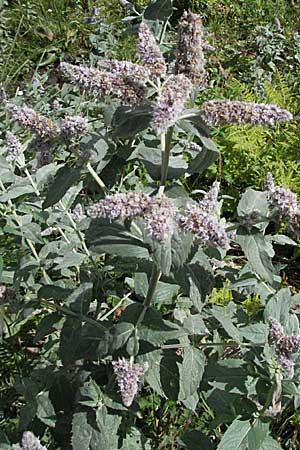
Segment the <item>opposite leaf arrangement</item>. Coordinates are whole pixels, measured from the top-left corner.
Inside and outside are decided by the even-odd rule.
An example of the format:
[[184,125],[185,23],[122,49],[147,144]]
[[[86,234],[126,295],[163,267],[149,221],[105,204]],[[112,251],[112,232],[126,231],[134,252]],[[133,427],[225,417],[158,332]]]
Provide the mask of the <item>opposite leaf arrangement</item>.
[[[23,323],[35,314],[41,317],[36,339],[43,347],[43,355],[30,378],[18,382],[16,388],[24,398],[18,432],[23,432],[22,445],[14,444],[11,449],[45,449],[28,428],[42,435],[48,429],[59,443],[48,442],[50,448],[82,450],[151,449],[156,444],[144,436],[140,399],[150,390],[162,399],[170,399],[196,416],[200,398],[212,409],[215,418],[206,436],[198,430],[188,429],[178,439],[179,448],[205,448],[223,450],[276,450],[282,447],[269,433],[279,413],[293,401],[298,408],[300,395],[297,377],[299,372],[300,330],[296,307],[299,295],[282,286],[280,274],[284,267],[275,261],[274,245],[299,246],[292,238],[274,232],[279,224],[286,222],[292,232],[299,232],[300,206],[294,193],[275,184],[271,174],[266,176],[266,192],[247,190],[239,201],[236,217],[229,223],[220,218],[219,184],[216,180],[200,201],[192,200],[185,187],[191,174],[200,174],[218,159],[219,153],[211,139],[209,127],[230,124],[273,126],[294,119],[290,112],[275,105],[211,99],[195,107],[192,99],[199,99],[207,83],[202,22],[198,15],[185,11],[179,23],[176,51],[163,54],[167,18],[151,20],[151,11],[146,8],[137,35],[138,63],[100,58],[96,68],[61,62],[61,75],[76,86],[64,85],[70,105],[88,104],[88,114],[64,115],[64,108],[51,112],[52,118],[3,98],[4,108],[10,120],[18,123],[23,143],[10,130],[6,132],[7,147],[2,150],[0,176],[2,228],[23,247],[22,257],[2,271],[0,303],[13,324]],[[209,297],[214,286],[221,287],[229,284],[234,299],[225,305],[212,304]],[[253,311],[244,307],[244,300],[259,295],[259,306]],[[4,335],[12,332],[7,320],[2,326]],[[70,100],[79,95],[77,87],[84,93],[77,103]],[[61,430],[61,420],[67,423],[64,435]],[[168,436],[164,436],[164,448],[168,448]],[[33,159],[26,163],[25,158],[33,155]],[[135,176],[142,169],[140,180]],[[61,391],[67,400],[61,401]]]

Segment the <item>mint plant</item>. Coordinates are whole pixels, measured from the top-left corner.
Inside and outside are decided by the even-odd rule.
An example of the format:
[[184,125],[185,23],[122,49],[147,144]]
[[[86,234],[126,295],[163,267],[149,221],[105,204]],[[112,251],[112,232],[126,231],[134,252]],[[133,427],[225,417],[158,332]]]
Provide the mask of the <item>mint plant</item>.
[[[290,112],[275,105],[225,100],[209,100],[196,109],[193,102],[205,87],[207,78],[205,64],[202,22],[198,15],[185,11],[178,25],[177,48],[173,51],[167,31],[172,10],[172,3],[158,0],[145,8],[142,15],[134,15],[130,20],[139,21],[137,41],[138,62],[99,59],[95,67],[61,62],[61,77],[71,82],[62,84],[62,109],[39,104],[39,111],[20,104],[20,98],[2,99],[6,115],[6,144],[0,152],[2,229],[20,248],[17,261],[9,261],[7,250],[3,249],[7,263],[1,274],[1,303],[6,318],[1,323],[4,337],[13,334],[15,326],[36,316],[40,319],[35,338],[41,349],[40,359],[30,377],[19,380],[15,387],[23,399],[18,427],[22,445],[7,443],[5,448],[56,448],[77,450],[155,448],[155,443],[144,434],[141,406],[144,390],[149,388],[159,396],[174,401],[196,415],[199,402],[204,400],[214,413],[209,433],[188,429],[178,437],[178,448],[205,448],[221,450],[262,450],[283,448],[272,436],[272,426],[283,409],[293,402],[296,409],[299,404],[299,321],[297,315],[298,295],[283,286],[281,275],[284,269],[274,252],[280,246],[299,246],[292,238],[277,232],[286,220],[293,234],[298,231],[300,209],[295,193],[275,185],[271,175],[267,176],[266,191],[247,190],[241,197],[235,217],[221,218],[220,183],[216,180],[206,193],[188,192],[189,176],[202,173],[218,159],[219,152],[210,137],[210,127],[229,123],[269,126],[294,119]],[[213,287],[230,286],[233,296],[225,307],[208,302]],[[243,300],[252,295],[260,300],[258,310],[251,314],[243,307]],[[29,430],[44,438],[43,445]],[[13,285],[15,300],[10,300]]]

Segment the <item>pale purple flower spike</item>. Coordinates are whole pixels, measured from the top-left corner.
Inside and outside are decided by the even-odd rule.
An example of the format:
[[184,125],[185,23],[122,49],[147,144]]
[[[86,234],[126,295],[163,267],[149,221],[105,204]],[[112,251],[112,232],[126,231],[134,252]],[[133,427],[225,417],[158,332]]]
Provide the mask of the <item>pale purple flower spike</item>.
[[277,105],[260,103],[226,100],[213,100],[202,103],[203,119],[210,124],[216,126],[224,124],[234,124],[269,125],[273,125],[279,122],[284,122],[293,120],[293,115],[288,110],[280,108]]
[[191,83],[203,86],[206,80],[205,61],[203,50],[203,31],[201,18],[198,14],[194,14],[186,11],[183,14],[179,23],[178,34],[177,55],[175,65],[175,74],[183,74],[193,82]]
[[183,75],[171,75],[164,84],[161,93],[157,98],[153,108],[153,126],[156,132],[159,134],[166,132],[168,128],[174,125],[182,112],[186,101],[187,100],[192,87],[190,80]]
[[22,148],[21,144],[19,140],[14,134],[7,130],[6,135],[6,140],[8,145],[7,150],[7,155],[6,159],[9,161],[13,161],[17,159],[22,153]]
[[113,367],[117,380],[119,390],[122,400],[123,404],[128,407],[132,404],[134,399],[138,393],[141,379],[145,372],[145,369],[143,365],[136,363],[132,363],[124,358],[120,358],[116,361],[112,362]]
[[11,103],[6,103],[6,109],[10,116],[19,123],[26,128],[42,137],[53,138],[59,136],[60,130],[58,126],[48,118],[38,113],[32,109],[26,106],[20,107],[16,105]]
[[143,22],[139,26],[138,43],[138,49],[141,61],[144,67],[153,75],[160,76],[166,72],[166,64],[164,58],[156,41],[148,26]]

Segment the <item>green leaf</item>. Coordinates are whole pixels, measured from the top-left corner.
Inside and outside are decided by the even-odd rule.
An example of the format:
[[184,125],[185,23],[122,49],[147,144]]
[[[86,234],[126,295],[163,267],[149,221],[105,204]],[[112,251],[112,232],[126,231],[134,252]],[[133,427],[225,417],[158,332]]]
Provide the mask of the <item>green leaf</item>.
[[256,343],[266,343],[268,338],[268,327],[266,324],[262,323],[255,323],[239,329],[240,334],[246,339],[251,342]]
[[53,427],[55,426],[56,418],[55,411],[53,406],[49,398],[49,392],[47,391],[43,391],[39,393],[38,394],[36,398],[37,405],[37,409],[36,414],[39,419],[48,426]]
[[111,345],[112,351],[119,349],[124,346],[132,334],[132,333],[134,329],[134,325],[131,323],[124,322],[120,322],[120,323],[114,325],[111,330]]
[[185,431],[178,439],[177,437],[177,441],[184,449],[189,450],[213,450],[214,446],[210,441],[201,431],[195,430],[191,430],[189,431]]
[[42,238],[41,237],[41,229],[40,225],[37,224],[32,222],[25,225],[22,230],[23,234],[24,237],[30,240],[35,243],[39,243],[43,244],[44,242]]
[[60,168],[56,175],[54,180],[48,191],[46,198],[43,204],[43,209],[46,209],[59,201],[65,195],[69,188],[79,181],[81,172],[79,168],[72,168],[65,166]]
[[208,333],[208,329],[206,327],[201,314],[190,314],[189,316],[184,319],[183,324],[184,329],[187,330],[189,335],[204,335]]
[[165,241],[161,242],[159,242],[153,241],[153,261],[161,271],[164,275],[169,275],[170,273],[172,261],[172,257],[171,238],[169,235],[168,237]]
[[118,429],[122,419],[122,417],[115,415],[111,415],[107,414],[107,409],[103,406],[98,408],[96,412],[96,423],[100,432],[95,435],[95,441],[92,434],[91,444],[92,450],[110,450],[118,448],[118,440],[119,438],[118,433]]
[[279,443],[274,439],[271,436],[267,436],[267,437],[264,441],[260,449],[261,450],[283,450],[283,449]]
[[90,226],[86,233],[87,240],[93,251],[101,254],[106,253],[123,257],[132,258],[149,258],[148,246],[128,232],[126,230],[124,226],[119,223],[110,223],[107,221],[98,219],[92,221]]
[[83,315],[87,313],[89,309],[89,305],[92,299],[93,288],[93,284],[89,282],[81,283],[79,287],[70,294],[66,300],[66,302],[69,306],[71,310],[81,315]]
[[179,399],[182,400],[187,398],[193,395],[198,389],[203,375],[205,364],[206,359],[204,354],[201,350],[191,346],[184,348],[184,353],[182,365],[180,367],[180,388]]
[[251,428],[251,425],[249,421],[243,421],[236,419],[233,422],[226,431],[222,439],[217,448],[217,450],[240,450],[240,446],[241,446],[243,442]]
[[72,450],[90,450],[90,442],[92,434],[92,427],[88,424],[87,417],[87,412],[78,412],[73,415],[72,426]]
[[68,296],[72,291],[72,289],[64,288],[54,285],[44,285],[39,289],[38,294],[38,298],[40,299],[44,298],[45,299],[53,299],[62,300]]
[[[223,327],[227,334],[234,340],[238,342],[240,342],[240,334],[238,328],[235,327],[232,320],[232,311],[230,308],[230,304],[226,306],[228,307],[214,306],[212,309],[212,314],[220,323]],[[232,306],[232,302],[230,302],[231,304]]]
[[122,450],[151,450],[150,442],[148,441],[138,429],[134,428],[131,427],[130,432],[123,441],[122,446]]
[[273,278],[275,274],[275,269],[272,263],[272,258],[274,254],[273,248],[271,244],[260,231],[252,227],[250,232],[245,228],[240,226],[237,231],[236,240],[241,247],[247,258],[249,265],[253,271],[255,273],[262,279],[271,283],[273,282]]
[[269,205],[267,199],[266,192],[257,191],[252,189],[247,189],[245,193],[242,196],[237,207],[237,212],[238,216],[248,219],[252,217],[255,222],[255,220],[259,221],[268,217],[269,213]]
[[[153,296],[152,301],[153,303],[162,304],[172,304],[174,298],[178,293],[180,287],[176,284],[167,283],[159,281],[156,286]],[[147,294],[149,284],[148,281],[147,274],[143,273],[136,273],[134,277],[134,285],[135,293],[143,298],[145,298]]]
[[113,136],[117,138],[125,138],[132,137],[138,133],[149,127],[152,117],[152,107],[149,105],[142,105],[140,106],[121,106],[117,108],[113,116],[111,125],[113,129]]
[[178,364],[178,358],[175,352],[167,350],[163,352],[163,356],[160,362],[160,380],[163,391],[166,397],[174,401],[177,401],[179,393],[180,385],[180,380]]
[[34,192],[34,190],[32,186],[31,185],[27,185],[21,186],[14,185],[5,192],[4,194],[0,195],[0,202],[6,202],[10,200],[15,199],[23,195],[28,194]]
[[297,242],[294,241],[294,240],[287,236],[281,234],[277,234],[271,237],[271,238],[274,243],[280,245],[287,245],[298,246]]
[[248,450],[261,450],[261,447],[267,436],[269,432],[269,424],[261,421],[262,420],[257,419],[248,434]]
[[67,318],[64,324],[62,329],[60,338],[59,355],[63,362],[62,363],[67,365],[73,363],[77,358],[78,351],[80,344],[81,330],[82,326],[80,321],[75,318]]
[[76,412],[73,417],[72,426],[72,450],[110,450],[118,448],[118,436],[117,432],[121,421],[121,417],[107,414],[107,409],[103,406],[97,409],[96,416],[91,412]]
[[147,20],[154,20],[164,21],[169,18],[172,14],[173,10],[173,1],[171,0],[155,0],[157,1],[152,1],[146,8],[144,11],[144,18]]
[[[161,174],[161,150],[157,148],[144,147],[146,146],[140,144],[139,151],[137,157],[145,166],[147,171],[153,180],[160,180]],[[188,165],[181,155],[176,157],[172,156],[169,159],[168,172],[167,176],[168,180],[177,179],[186,172]]]

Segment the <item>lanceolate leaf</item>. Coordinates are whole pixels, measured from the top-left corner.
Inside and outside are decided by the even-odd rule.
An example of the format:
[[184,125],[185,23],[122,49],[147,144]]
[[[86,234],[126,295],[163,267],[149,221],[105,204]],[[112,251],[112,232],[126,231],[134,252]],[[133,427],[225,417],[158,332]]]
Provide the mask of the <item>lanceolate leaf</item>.
[[173,1],[171,0],[155,0],[157,1],[152,1],[147,7],[144,12],[144,15],[145,19],[150,20],[158,20],[163,21],[167,19],[171,16],[173,9]]
[[43,204],[43,208],[45,209],[53,205],[59,201],[63,197],[70,187],[71,187],[79,181],[80,177],[80,168],[72,168],[65,166],[58,171],[52,184],[48,189],[48,193],[45,200]]
[[248,450],[260,450],[263,443],[268,435],[269,431],[269,424],[265,422],[263,422],[259,419],[257,419],[248,434]]
[[250,232],[247,231],[247,229],[243,227],[238,227],[236,239],[242,248],[247,258],[249,264],[253,271],[262,279],[271,283],[273,282],[273,277],[275,273],[275,269],[272,263],[272,257],[274,256],[274,252],[271,244],[258,229],[252,228]]
[[134,107],[128,106],[122,106],[118,107],[112,119],[112,125],[114,137],[121,138],[126,138],[131,137],[147,128],[150,124],[152,117],[152,109],[150,105],[143,105]]
[[180,390],[179,399],[185,399],[192,395],[196,392],[199,387],[202,377],[204,371],[205,363],[205,355],[201,350],[196,348],[192,346],[188,346],[190,347],[184,348],[184,353],[182,365],[180,367]]
[[226,431],[222,439],[217,448],[217,450],[241,450],[240,447],[244,440],[247,436],[251,428],[251,425],[249,421],[243,421],[236,419],[230,426]]

